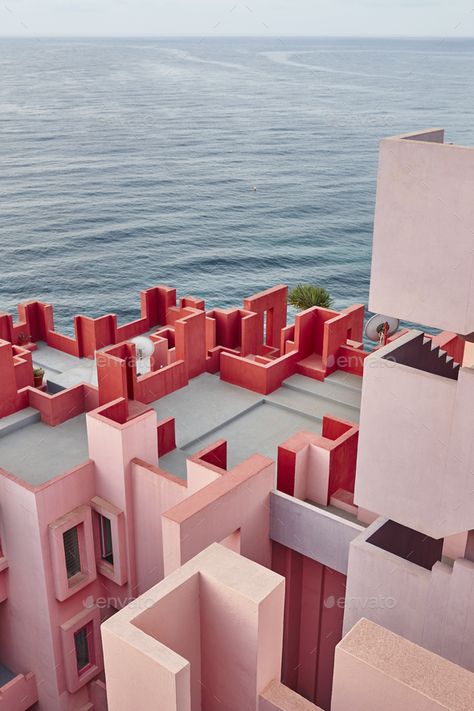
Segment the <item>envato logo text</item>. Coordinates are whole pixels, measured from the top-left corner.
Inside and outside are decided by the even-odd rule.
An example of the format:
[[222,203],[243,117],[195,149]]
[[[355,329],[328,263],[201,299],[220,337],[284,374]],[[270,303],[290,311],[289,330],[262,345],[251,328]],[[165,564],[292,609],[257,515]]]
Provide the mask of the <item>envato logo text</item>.
[[327,609],[331,609],[335,607],[342,609],[353,607],[361,610],[386,609],[392,609],[396,607],[396,602],[395,598],[382,596],[360,597],[341,597],[329,596],[324,601],[324,605]]
[[153,600],[149,598],[133,598],[128,596],[123,598],[114,596],[108,597],[97,597],[89,596],[83,600],[83,607],[87,609],[95,608],[104,609],[111,607],[116,609],[120,609],[126,606],[138,610],[150,608],[153,604]]

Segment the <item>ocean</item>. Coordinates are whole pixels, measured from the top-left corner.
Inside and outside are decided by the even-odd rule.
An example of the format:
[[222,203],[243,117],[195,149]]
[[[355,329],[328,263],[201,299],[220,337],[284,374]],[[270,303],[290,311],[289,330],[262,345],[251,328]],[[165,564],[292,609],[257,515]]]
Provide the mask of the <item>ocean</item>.
[[177,287],[179,295],[204,296],[207,307],[240,305],[244,297],[278,283],[312,282],[328,288],[337,307],[367,301],[379,139],[383,137],[435,126],[447,129],[446,141],[474,146],[474,40],[414,39],[185,38],[171,39],[0,39],[0,311],[12,311],[18,301],[37,297],[55,305],[55,328],[70,335],[75,312],[96,316],[115,311],[122,323],[139,316],[138,290],[161,282]]

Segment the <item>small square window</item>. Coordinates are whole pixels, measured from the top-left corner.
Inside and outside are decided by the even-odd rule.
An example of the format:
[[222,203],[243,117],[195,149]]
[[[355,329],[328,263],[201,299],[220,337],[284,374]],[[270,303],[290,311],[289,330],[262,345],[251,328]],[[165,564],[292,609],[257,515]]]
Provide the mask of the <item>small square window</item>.
[[78,674],[82,674],[94,664],[93,643],[93,624],[91,622],[78,630],[74,635],[74,641]]
[[100,538],[101,559],[113,565],[113,554],[112,535],[111,522],[109,518],[103,515],[99,514]]
[[78,527],[74,526],[63,533],[64,551],[67,574],[67,578],[69,579],[81,572],[80,548],[79,544]]

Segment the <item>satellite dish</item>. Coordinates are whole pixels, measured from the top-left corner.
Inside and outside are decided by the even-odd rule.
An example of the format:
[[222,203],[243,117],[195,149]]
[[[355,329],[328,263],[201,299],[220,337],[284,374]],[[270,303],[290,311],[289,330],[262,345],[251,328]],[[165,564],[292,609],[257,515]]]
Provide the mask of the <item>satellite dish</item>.
[[154,352],[154,344],[152,340],[145,336],[139,336],[130,340],[135,345],[136,357],[136,367],[138,375],[142,375],[149,372],[151,369],[151,364],[150,359]]
[[369,319],[365,328],[365,336],[371,341],[378,343],[380,340],[380,335],[383,330],[384,324],[388,323],[388,330],[387,335],[390,336],[398,331],[400,323],[399,319],[393,317],[385,316],[381,314],[376,314]]

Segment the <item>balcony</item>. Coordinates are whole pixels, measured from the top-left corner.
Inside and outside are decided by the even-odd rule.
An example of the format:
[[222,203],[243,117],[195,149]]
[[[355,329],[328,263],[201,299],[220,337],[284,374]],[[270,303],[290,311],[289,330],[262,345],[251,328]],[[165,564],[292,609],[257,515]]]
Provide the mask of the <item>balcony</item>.
[[344,635],[362,618],[366,618],[419,645],[469,670],[474,672],[474,621],[472,597],[474,582],[474,562],[464,558],[440,560],[442,541],[433,540],[380,517],[350,544],[344,624]]
[[38,695],[35,675],[30,672],[25,675],[21,674],[16,675],[9,669],[0,663],[0,711],[25,711],[38,701]]
[[418,331],[410,331],[387,346],[371,354],[366,360],[364,371],[355,493],[354,499],[357,506],[376,512],[398,523],[437,539],[464,532],[472,528],[474,512],[474,413],[472,406],[474,395],[474,369],[461,367],[431,343]]

